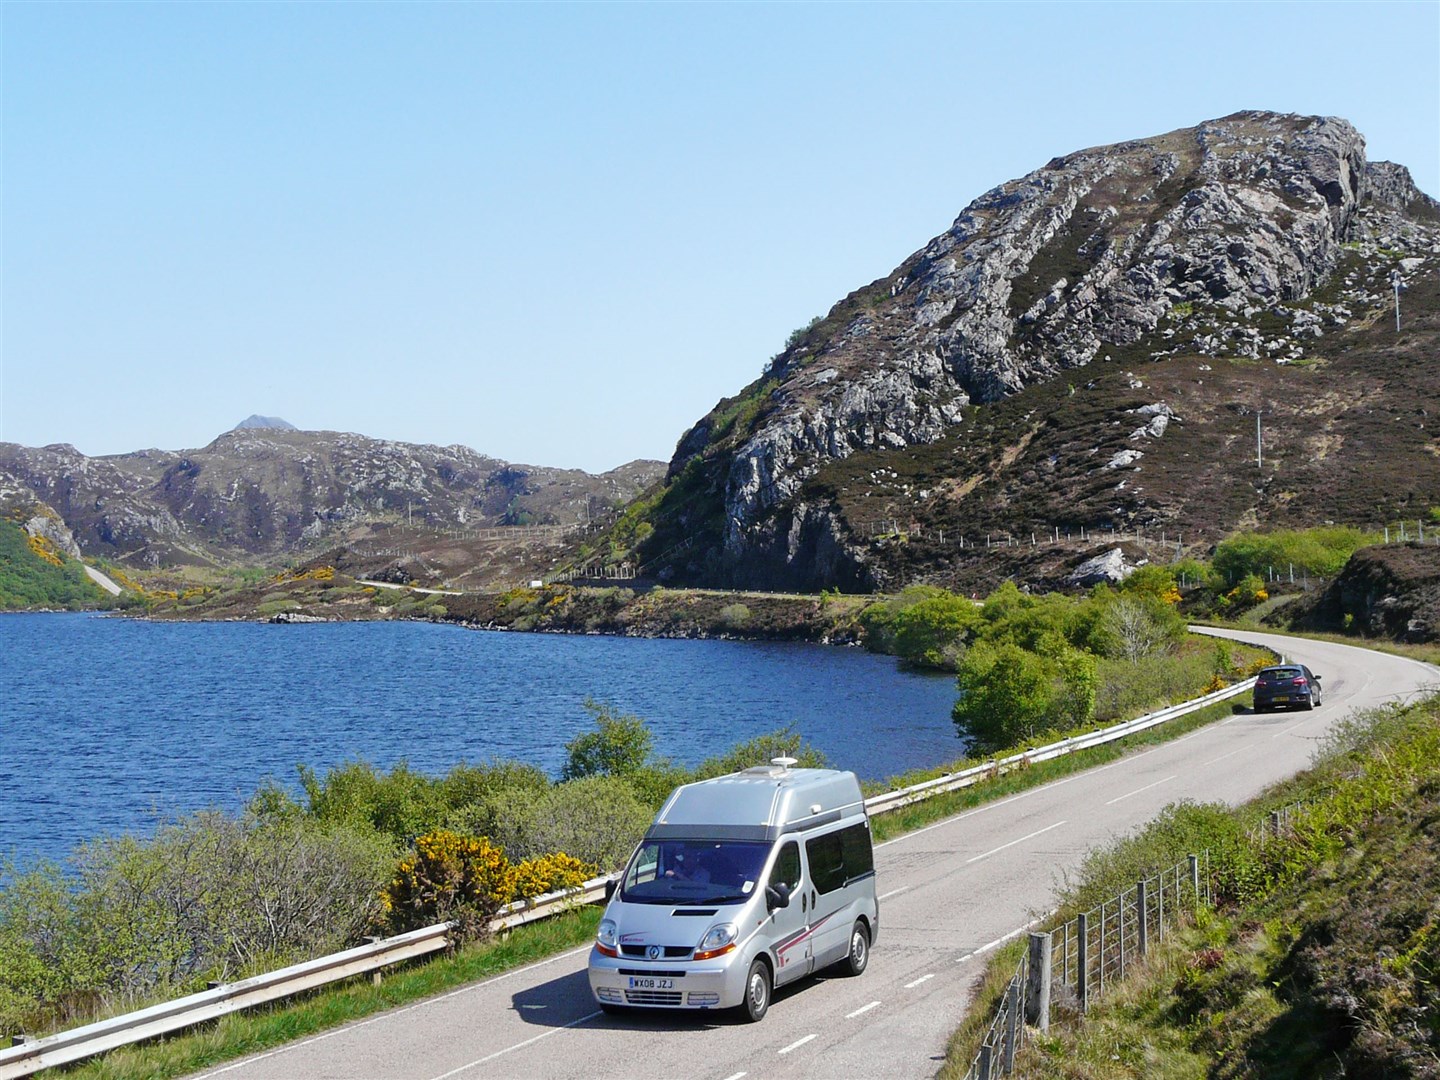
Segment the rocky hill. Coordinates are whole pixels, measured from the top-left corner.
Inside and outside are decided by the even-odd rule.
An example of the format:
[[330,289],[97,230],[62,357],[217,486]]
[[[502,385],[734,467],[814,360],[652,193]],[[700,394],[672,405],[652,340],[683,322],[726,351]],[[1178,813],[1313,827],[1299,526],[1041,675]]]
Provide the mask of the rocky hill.
[[121,559],[143,567],[270,557],[332,544],[355,527],[385,524],[461,532],[502,525],[567,524],[586,521],[628,501],[664,472],[662,462],[634,462],[603,474],[511,464],[460,446],[442,447],[401,443],[336,432],[311,432],[275,427],[243,427],[227,432],[202,449],[180,452],[152,450],[106,457],[87,457],[68,444],[34,448],[0,442],[0,503],[23,510],[22,502],[53,509],[85,555]]
[[[852,293],[793,340],[753,385],[719,404],[681,438],[662,489],[631,510],[619,537],[662,580],[769,587],[886,587],[916,579],[963,585],[1008,572],[976,554],[986,538],[1142,528],[1204,543],[1242,525],[1371,522],[1416,514],[1440,499],[1440,446],[1430,412],[1440,407],[1440,204],[1417,190],[1402,166],[1366,160],[1364,138],[1344,119],[1244,112],[1166,135],[1071,153],[979,197],[950,226],[886,276]],[[1394,330],[1392,284],[1401,283],[1402,331]],[[1260,412],[1263,464],[1256,462],[1256,413]]]
[[1440,640],[1440,545],[1415,541],[1407,543],[1370,547],[1355,552],[1340,575],[1312,600],[1303,600],[1276,613],[1283,625],[1299,629],[1361,633],[1369,636],[1416,642]]

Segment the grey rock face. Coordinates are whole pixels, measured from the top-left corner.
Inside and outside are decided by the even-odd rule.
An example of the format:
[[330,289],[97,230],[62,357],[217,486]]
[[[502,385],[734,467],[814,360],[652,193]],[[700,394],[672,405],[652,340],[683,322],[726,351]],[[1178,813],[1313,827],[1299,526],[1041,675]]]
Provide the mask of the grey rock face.
[[57,510],[87,554],[134,555],[142,565],[163,565],[209,552],[260,553],[292,551],[316,544],[358,522],[386,520],[452,530],[528,522],[570,524],[630,500],[663,473],[660,462],[634,462],[598,476],[579,471],[513,465],[460,446],[439,447],[373,439],[358,434],[265,428],[229,431],[204,448],[178,453],[153,451],[91,459],[67,444],[34,449],[0,442],[0,491],[12,487]]
[[45,513],[36,513],[25,522],[23,526],[28,535],[42,537],[70,558],[81,559],[81,551],[71,532],[58,518]]
[[1101,583],[1118,584],[1130,576],[1138,567],[1126,559],[1121,549],[1116,548],[1088,559],[1075,568],[1066,578],[1066,583],[1070,585],[1086,587]]
[[[866,449],[897,448],[936,441],[962,420],[965,405],[988,402],[1144,342],[1164,341],[1133,361],[1180,352],[1288,360],[1304,355],[1298,339],[1323,333],[1320,316],[1297,317],[1289,333],[1271,337],[1233,321],[1304,298],[1329,277],[1346,242],[1376,242],[1408,226],[1399,215],[1436,207],[1397,165],[1366,162],[1363,137],[1347,122],[1336,118],[1244,112],[1169,134],[1070,154],[988,192],[965,209],[950,227],[888,276],[842,301],[814,334],[777,358],[766,418],[733,450],[725,490],[724,552],[736,566],[785,556],[790,530],[776,512],[798,524],[806,516],[790,503],[823,462]],[[704,449],[712,434],[709,417],[681,439],[670,475]],[[1135,438],[1159,438],[1175,417],[1168,410],[1148,416]]]

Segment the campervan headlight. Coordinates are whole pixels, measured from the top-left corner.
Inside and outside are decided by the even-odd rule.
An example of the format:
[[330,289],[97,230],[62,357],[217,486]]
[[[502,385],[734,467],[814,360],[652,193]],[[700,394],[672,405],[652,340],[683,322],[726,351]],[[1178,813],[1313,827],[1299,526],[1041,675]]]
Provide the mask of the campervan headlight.
[[732,922],[714,925],[705,933],[693,956],[694,960],[705,960],[728,953],[736,947],[737,928]]
[[601,954],[611,957],[618,957],[618,949],[617,944],[618,928],[616,922],[610,919],[603,919],[598,926],[596,936],[596,947]]

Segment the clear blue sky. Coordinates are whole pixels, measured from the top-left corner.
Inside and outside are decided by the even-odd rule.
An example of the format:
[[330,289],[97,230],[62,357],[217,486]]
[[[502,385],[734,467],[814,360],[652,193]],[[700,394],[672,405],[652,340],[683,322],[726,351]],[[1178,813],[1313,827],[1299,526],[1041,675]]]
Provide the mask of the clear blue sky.
[[0,439],[32,445],[69,441],[88,454],[198,447],[251,413],[411,442],[460,443],[512,461],[603,470],[637,457],[668,458],[684,428],[756,376],[790,331],[921,247],[978,194],[1070,150],[1159,133],[1249,107],[1346,116],[1368,137],[1370,156],[1407,163],[1424,190],[1440,195],[1440,3],[871,4],[554,4],[10,3],[3,6],[3,352]]

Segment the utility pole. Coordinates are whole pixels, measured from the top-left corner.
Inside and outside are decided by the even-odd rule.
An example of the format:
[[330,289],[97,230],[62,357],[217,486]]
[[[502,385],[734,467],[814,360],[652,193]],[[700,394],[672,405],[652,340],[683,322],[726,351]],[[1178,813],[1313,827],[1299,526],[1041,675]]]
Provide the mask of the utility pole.
[[1263,456],[1261,426],[1261,411],[1257,408],[1256,417],[1257,466],[1257,469],[1263,470]]
[[1396,333],[1400,332],[1400,291],[1402,287],[1400,272],[1398,270],[1392,271],[1391,282],[1394,293]]

